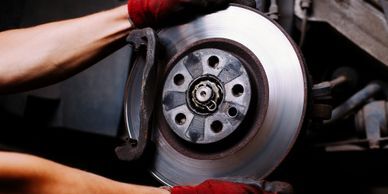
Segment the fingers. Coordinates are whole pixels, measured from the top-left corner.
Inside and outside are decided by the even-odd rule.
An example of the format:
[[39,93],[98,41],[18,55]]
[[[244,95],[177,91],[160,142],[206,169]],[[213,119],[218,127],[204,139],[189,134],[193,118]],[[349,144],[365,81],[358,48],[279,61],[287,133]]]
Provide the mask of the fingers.
[[175,24],[184,23],[193,19],[197,16],[223,9],[227,7],[230,1],[231,0],[128,0],[128,10],[130,18],[136,27],[155,27],[157,28]]

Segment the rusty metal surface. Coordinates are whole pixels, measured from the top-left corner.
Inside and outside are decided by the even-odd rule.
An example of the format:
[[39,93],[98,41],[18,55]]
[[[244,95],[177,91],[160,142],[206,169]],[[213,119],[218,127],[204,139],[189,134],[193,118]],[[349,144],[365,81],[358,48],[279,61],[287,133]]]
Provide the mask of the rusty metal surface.
[[384,12],[387,23],[388,25],[388,0],[380,0],[380,3],[382,8]]
[[139,30],[132,30],[127,39],[130,45],[132,45],[136,59],[134,60],[134,64],[127,81],[126,86],[124,100],[125,126],[128,132],[129,138],[125,145],[116,148],[116,155],[122,160],[130,161],[140,158],[143,154],[149,140],[150,132],[152,126],[151,123],[152,113],[154,108],[157,85],[154,80],[157,80],[156,60],[157,44],[157,38],[155,32],[149,28]]
[[387,123],[387,102],[383,101],[376,101],[368,104],[361,109],[357,114],[355,118],[355,122],[357,130],[361,132],[367,139],[369,143],[369,147],[372,149],[380,148],[380,141],[382,137],[387,135],[387,131],[388,127]]
[[[308,17],[308,21],[313,22],[326,22],[366,52],[382,63],[388,68],[388,23],[387,23],[383,13],[378,9],[367,2],[359,0],[332,0],[326,1],[318,0],[313,2],[311,15]],[[295,15],[300,19],[304,19],[303,11],[300,7],[301,0],[295,0]]]
[[329,152],[350,151],[364,151],[372,149],[388,149],[387,143],[388,141],[388,105],[387,101],[379,100],[381,101],[373,101],[369,103],[364,106],[355,114],[354,118],[355,130],[358,136],[347,140],[339,141],[328,143],[318,144],[317,147],[325,147],[325,150]]

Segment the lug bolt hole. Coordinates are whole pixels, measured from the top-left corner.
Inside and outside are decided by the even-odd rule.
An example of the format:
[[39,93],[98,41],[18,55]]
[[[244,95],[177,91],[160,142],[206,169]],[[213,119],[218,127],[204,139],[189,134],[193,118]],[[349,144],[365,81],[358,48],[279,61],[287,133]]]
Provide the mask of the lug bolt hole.
[[182,74],[178,74],[174,76],[174,83],[178,86],[182,85],[184,83],[185,79],[183,75]]
[[232,107],[228,109],[228,115],[231,117],[236,117],[238,113],[238,110],[234,107]]
[[232,93],[235,97],[239,97],[243,95],[244,91],[244,87],[242,85],[238,84],[237,84],[235,85],[234,85],[232,89]]
[[186,116],[184,114],[180,113],[176,115],[175,120],[176,124],[181,125],[185,124],[186,122]]
[[211,130],[215,133],[218,133],[222,131],[223,127],[223,126],[222,122],[221,122],[217,120],[217,121],[212,122],[210,128],[211,126]]
[[211,56],[208,60],[208,65],[213,68],[216,68],[218,66],[219,62],[219,58],[216,56]]

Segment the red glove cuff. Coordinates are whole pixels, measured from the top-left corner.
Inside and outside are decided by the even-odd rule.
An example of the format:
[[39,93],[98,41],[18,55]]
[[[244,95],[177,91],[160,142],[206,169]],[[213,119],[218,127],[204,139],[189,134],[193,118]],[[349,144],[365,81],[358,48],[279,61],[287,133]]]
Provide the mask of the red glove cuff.
[[172,188],[171,190],[171,194],[272,194],[267,192],[266,192],[259,188],[251,185],[249,185],[238,183],[229,182],[217,180],[208,180],[196,186],[177,186]]
[[176,4],[177,3],[173,0],[129,0],[128,3],[128,11],[130,18],[134,24],[137,28],[149,27],[153,27],[157,24],[158,20],[162,18],[170,8]]
[[128,11],[130,19],[133,23],[134,23],[135,27],[144,27],[142,26],[145,22],[143,21],[147,18],[145,18],[146,6],[145,7],[147,1],[149,0],[129,0],[128,3]]

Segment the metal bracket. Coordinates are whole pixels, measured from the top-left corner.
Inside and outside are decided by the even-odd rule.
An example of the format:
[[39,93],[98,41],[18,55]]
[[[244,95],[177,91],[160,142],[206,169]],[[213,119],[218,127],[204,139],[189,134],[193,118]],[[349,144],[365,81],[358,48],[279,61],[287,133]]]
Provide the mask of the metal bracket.
[[386,21],[388,25],[388,0],[380,0],[380,3],[385,15]]
[[366,134],[370,149],[375,149],[380,148],[380,142],[385,135],[386,138],[387,132],[387,102],[383,101],[376,101],[368,104],[364,106],[362,110],[357,113],[355,119],[356,129],[360,132]]
[[152,126],[152,115],[154,107],[156,90],[157,68],[156,62],[157,46],[157,37],[155,32],[150,28],[144,28],[146,29],[134,30],[132,31],[127,38],[127,42],[132,46],[133,51],[132,55],[135,59],[131,61],[133,65],[127,80],[124,99],[124,107],[125,125],[129,136],[124,145],[120,146],[115,149],[117,157],[121,160],[130,161],[138,159],[142,156],[147,146]]
[[[351,1],[347,0],[335,1],[334,0],[326,1],[316,0],[312,5],[312,14],[307,18],[309,22],[326,22],[343,35],[357,45],[366,52],[386,66],[383,67],[388,67],[388,40],[387,36],[388,30],[388,23],[387,23],[383,13],[379,10],[370,5],[367,1]],[[295,15],[300,19],[304,19],[304,12],[300,5],[303,0],[295,0]],[[386,0],[381,1],[383,7]]]

